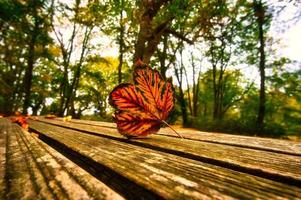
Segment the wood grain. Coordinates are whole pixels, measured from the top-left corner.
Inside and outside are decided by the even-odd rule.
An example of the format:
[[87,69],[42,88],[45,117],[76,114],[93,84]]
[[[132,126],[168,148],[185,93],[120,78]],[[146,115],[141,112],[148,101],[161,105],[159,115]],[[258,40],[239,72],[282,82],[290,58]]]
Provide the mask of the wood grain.
[[[95,178],[88,173],[47,145],[39,140],[35,134],[30,134],[22,129],[17,125],[1,119],[0,125],[1,127],[1,137],[6,136],[6,142],[7,146],[6,151],[5,183],[6,181],[4,199],[93,199],[123,199],[122,197]],[[0,170],[3,170],[2,165]]]
[[8,123],[8,121],[3,119],[0,119],[0,199],[5,198],[5,178],[6,160],[6,144],[7,130],[5,126],[4,127],[5,123]]
[[[149,139],[129,141],[132,144],[162,151],[205,162],[225,167],[246,173],[248,173],[277,181],[299,186],[301,187],[301,156],[288,155],[284,154],[279,155],[278,153],[244,148],[220,144],[211,143],[195,140],[181,140],[177,138],[158,135],[153,135]],[[120,139],[122,136],[118,133],[116,129],[98,126],[94,126],[83,124],[77,124],[69,122],[65,122],[54,120],[49,120],[48,123],[54,124],[92,134]]]
[[[272,199],[281,197],[288,198],[301,198],[301,189],[298,187],[266,179],[218,166],[179,156],[168,153],[139,146],[135,144],[129,144],[126,139],[117,140],[88,134],[35,121],[30,121],[30,127],[41,134],[46,136],[87,157],[107,167],[144,188],[164,198],[173,199],[190,198],[194,199],[215,198],[234,198],[243,199],[248,198]],[[158,145],[158,143],[164,142],[167,146],[166,138],[170,141],[172,145],[178,145],[178,143],[169,138],[162,136],[155,136],[151,138],[142,140],[138,142]],[[224,149],[221,153],[220,157],[226,156],[231,152]],[[200,153],[197,145],[193,145],[189,147]],[[240,155],[235,155],[241,158],[246,155],[240,152]],[[185,144],[185,141],[177,140]],[[107,134],[115,135],[112,132]]]
[[[244,148],[250,148],[260,150],[265,150],[271,152],[286,154],[291,155],[301,156],[301,143],[292,141],[276,139],[271,140],[270,138],[253,137],[247,136],[236,135],[217,133],[206,132],[194,130],[195,129],[178,128],[177,130],[184,138],[188,139],[201,141],[219,144],[222,144],[236,146]],[[115,123],[95,121],[83,120],[72,119],[69,123],[98,126],[100,127],[116,129]],[[172,137],[176,137],[173,131],[168,128],[161,128],[158,134]],[[63,121],[63,118],[57,118],[52,121]],[[38,120],[44,120],[44,117],[39,117]]]

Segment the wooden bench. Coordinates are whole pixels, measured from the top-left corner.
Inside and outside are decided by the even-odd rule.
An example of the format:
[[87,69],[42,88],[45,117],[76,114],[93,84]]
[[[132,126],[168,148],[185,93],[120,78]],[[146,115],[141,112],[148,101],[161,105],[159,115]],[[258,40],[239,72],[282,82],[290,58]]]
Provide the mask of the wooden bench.
[[47,119],[40,117],[35,120],[29,120],[29,131],[25,131],[5,118],[0,119],[0,199],[128,199],[270,199],[301,199],[301,144],[283,140],[239,136],[202,132],[186,129],[178,130],[185,139],[178,139],[169,129],[164,128],[157,134],[144,139],[128,140],[124,138],[117,132],[115,124],[111,123],[80,120],[73,120],[66,122],[61,119]]

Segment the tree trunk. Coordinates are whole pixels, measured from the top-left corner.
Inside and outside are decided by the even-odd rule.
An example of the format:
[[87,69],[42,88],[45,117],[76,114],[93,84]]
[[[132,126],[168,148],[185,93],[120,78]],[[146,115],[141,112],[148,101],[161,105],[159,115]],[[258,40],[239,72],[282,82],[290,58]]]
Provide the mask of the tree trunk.
[[35,16],[35,21],[34,30],[33,30],[29,45],[27,63],[27,67],[25,73],[23,84],[24,92],[23,115],[27,114],[27,109],[28,109],[30,105],[30,101],[31,89],[32,84],[33,70],[35,59],[35,49],[36,39],[38,34],[39,24],[39,23]]
[[65,99],[65,95],[69,84],[68,81],[68,67],[69,63],[67,66],[65,64],[64,66],[63,79],[60,85],[60,101],[58,113],[58,116],[63,117],[64,113],[65,109],[64,111]]
[[38,115],[38,111],[41,107],[43,103],[43,99],[45,98],[41,98],[41,100],[40,101],[36,103],[36,105],[32,107],[32,114],[33,116],[37,116]]
[[[213,67],[212,71],[213,85],[214,101],[213,108],[213,119],[216,120],[218,119],[219,121],[222,117],[222,113],[223,99],[223,88],[224,76],[225,68],[224,57],[224,53],[225,45],[223,39],[221,39],[222,44],[221,49],[221,55],[219,58],[215,58],[219,60],[217,60],[213,61],[212,65]],[[212,52],[211,54],[212,60],[215,56]],[[217,69],[217,63],[219,63],[219,69]]]
[[194,107],[195,103],[194,101],[195,99],[196,88],[195,75],[195,65],[193,55],[191,52],[191,57],[192,69],[193,75],[192,79],[193,79],[192,91],[192,95],[193,97],[191,105],[192,109],[191,114],[192,116],[196,116]]
[[[65,45],[63,42],[63,37],[62,32],[61,34],[59,30],[58,33],[54,28],[54,26],[52,25],[54,33],[60,45],[61,52],[63,57],[63,67],[64,65],[63,79],[60,85],[60,101],[58,113],[58,114],[61,118],[65,113],[67,106],[69,103],[67,99],[70,92],[70,87],[72,88],[70,84],[69,85],[68,75],[70,63],[71,55],[73,52],[74,45],[76,33],[77,26],[77,22],[75,19],[73,22],[73,27],[71,36],[69,40],[69,44]],[[75,4],[74,11],[75,12],[74,17],[76,19],[78,15],[80,2],[79,0],[75,0]],[[54,5],[54,1],[52,1],[52,8]]]
[[75,95],[76,97],[76,92],[78,88],[79,84],[82,67],[82,65],[86,51],[87,47],[91,32],[93,28],[94,27],[86,27],[86,28],[83,41],[81,53],[79,62],[78,63],[76,69],[74,73],[74,77],[71,84],[69,89],[67,92],[66,97],[64,110],[68,109],[67,110],[67,111],[70,115],[69,109],[72,109],[72,104],[71,106],[70,102],[74,101]]
[[259,47],[260,59],[259,63],[260,81],[259,103],[258,111],[257,124],[259,131],[259,135],[262,130],[263,130],[264,126],[265,106],[266,97],[265,96],[265,49],[264,51],[265,45],[265,41],[263,28],[264,24],[265,12],[261,1],[257,2],[258,1],[254,1],[254,6],[255,14],[257,18],[258,28],[258,37],[260,45]]
[[199,70],[199,74],[198,72],[197,77],[196,79],[196,73],[195,64],[192,52],[191,54],[192,71],[193,73],[193,79],[192,96],[192,115],[193,117],[197,117],[198,107],[198,100],[199,90],[200,76],[201,74]]
[[179,93],[180,92],[178,99],[181,109],[182,117],[182,123],[183,127],[186,127],[188,124],[188,118],[187,113],[186,102],[184,96],[183,90],[181,86],[179,89]]
[[163,79],[166,80],[166,72],[168,68],[168,66],[166,64],[167,50],[168,46],[167,39],[168,41],[168,36],[169,35],[165,34],[163,36],[163,50],[161,53],[158,49],[157,52],[160,64],[160,72]]
[[120,25],[119,30],[120,28],[119,37],[119,56],[118,73],[118,84],[121,84],[122,82],[122,69],[123,61],[124,45],[124,29],[125,29],[123,21],[123,14],[124,4],[124,0],[121,0],[120,11],[120,19],[119,23]]
[[181,58],[180,69],[177,69],[175,65],[175,73],[179,86],[179,95],[176,96],[181,108],[182,118],[182,123],[183,127],[186,127],[188,124],[187,108],[183,90],[182,86],[183,84],[183,68],[184,68],[182,60],[182,49],[180,52]]
[[155,16],[156,16],[163,5],[167,4],[170,0],[148,1],[144,0],[139,2],[140,11],[144,14],[141,15],[139,27],[139,31],[137,41],[135,45],[135,51],[133,59],[133,64],[140,58],[144,63],[148,64],[157,47],[161,40],[161,37],[165,31],[167,27],[173,18],[162,22],[156,26],[154,26],[153,20]]
[[187,93],[188,101],[188,105],[189,111],[191,116],[193,116],[193,112],[192,103],[191,96],[190,92],[191,93],[189,84],[187,72],[185,68],[183,66],[183,68],[185,75],[187,87]]
[[177,68],[176,71],[175,69],[177,79],[179,84],[179,95],[176,96],[178,101],[179,101],[180,106],[181,110],[182,118],[182,123],[183,127],[187,126],[188,124],[188,119],[187,112],[186,101],[184,97],[184,94],[182,86],[182,81],[183,71],[181,68],[179,73]]
[[216,67],[217,66],[213,65],[213,69],[212,73],[213,77],[212,83],[213,81],[213,92],[214,96],[213,109],[213,119],[217,119],[218,112],[217,110],[219,102],[218,101],[218,93],[217,89],[218,87],[216,83],[216,74],[217,72]]
[[201,72],[198,73],[197,83],[195,84],[194,85],[193,100],[193,116],[196,117],[198,116],[198,103],[199,89],[200,85],[199,87]]

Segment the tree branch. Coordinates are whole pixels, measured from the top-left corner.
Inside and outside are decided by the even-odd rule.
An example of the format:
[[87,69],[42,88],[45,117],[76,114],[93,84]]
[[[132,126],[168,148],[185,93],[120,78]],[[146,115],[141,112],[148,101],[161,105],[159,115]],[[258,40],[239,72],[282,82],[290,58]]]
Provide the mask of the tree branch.
[[183,35],[182,34],[177,32],[174,30],[170,29],[166,29],[165,32],[171,34],[176,37],[186,42],[187,42],[187,43],[192,45],[194,42],[194,41],[187,38]]

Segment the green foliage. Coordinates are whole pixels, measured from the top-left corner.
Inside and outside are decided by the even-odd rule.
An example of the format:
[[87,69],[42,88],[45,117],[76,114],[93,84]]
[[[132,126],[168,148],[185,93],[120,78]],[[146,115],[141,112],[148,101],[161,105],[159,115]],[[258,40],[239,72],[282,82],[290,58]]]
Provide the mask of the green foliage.
[[[257,112],[259,104],[259,89],[257,85],[250,82],[249,77],[241,70],[242,66],[249,69],[258,70],[259,54],[259,37],[258,15],[264,14],[263,30],[266,41],[265,53],[266,57],[266,114],[263,136],[274,137],[283,137],[301,134],[301,75],[300,64],[276,56],[280,49],[272,48],[276,41],[269,37],[269,29],[276,16],[269,1],[262,1],[263,8],[259,6],[260,1],[221,1],[217,0],[203,1],[180,0],[166,1],[99,0],[85,1],[39,0],[17,1],[1,0],[0,8],[0,113],[10,114],[21,109],[25,98],[25,76],[29,61],[33,61],[33,69],[31,78],[29,107],[33,114],[57,114],[60,110],[79,118],[110,121],[112,112],[107,100],[108,95],[117,83],[121,68],[122,82],[132,82],[131,73],[136,47],[140,45],[140,57],[149,56],[151,65],[159,70],[165,78],[173,74],[176,68],[181,81],[174,80],[177,99],[175,107],[168,122],[181,124],[184,106],[186,110],[188,125],[202,130],[250,135],[259,135],[256,126]],[[118,55],[113,57],[103,56],[104,44],[98,44],[102,37],[107,46],[118,47]],[[190,49],[195,62],[187,63],[186,50]],[[195,79],[192,84],[191,69],[195,63],[193,75]]]
[[[195,121],[193,121],[192,126],[193,127],[197,128],[204,131],[215,132],[234,134],[253,136],[257,136],[258,130],[255,123],[251,121],[239,119],[233,119],[215,120],[211,120],[199,118]],[[261,134],[260,135],[264,137],[283,138],[285,138],[286,132],[284,128],[280,125],[278,124],[268,123]]]
[[[78,104],[78,108],[93,108],[94,114],[98,115],[102,118],[108,120],[107,118],[110,112],[108,109],[107,98],[109,94],[115,86],[115,84],[117,81],[117,77],[116,73],[118,64],[118,59],[109,57],[105,58],[100,58],[97,56],[95,57],[90,57],[84,68],[82,76],[83,76],[81,80],[76,101],[79,105]],[[128,68],[124,68],[123,74],[128,74]]]
[[[4,101],[0,105],[0,113],[12,114],[14,110],[19,110],[28,91],[25,90],[30,87],[32,71],[30,68],[34,67],[35,63],[51,57],[48,51],[48,46],[52,44],[52,39],[49,35],[49,22],[50,18],[48,14],[48,0],[30,1],[0,1],[0,7],[1,11],[0,18],[0,53],[1,57],[0,62],[0,73],[1,91],[0,96]],[[25,81],[28,76],[30,81]]]

